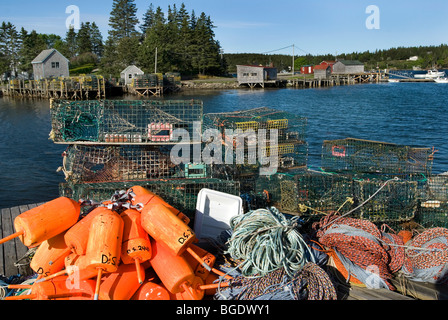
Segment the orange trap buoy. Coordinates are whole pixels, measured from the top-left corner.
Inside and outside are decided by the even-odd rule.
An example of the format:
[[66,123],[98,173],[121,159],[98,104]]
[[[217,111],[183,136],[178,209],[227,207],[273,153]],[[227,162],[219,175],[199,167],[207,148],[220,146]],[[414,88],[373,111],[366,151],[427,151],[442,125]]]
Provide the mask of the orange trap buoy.
[[143,207],[153,205],[160,204],[164,205],[175,215],[181,219],[184,223],[188,225],[190,221],[189,217],[166,202],[162,198],[145,188],[140,186],[135,186],[126,191],[133,196],[131,202],[133,205],[142,204]]
[[14,219],[14,227],[16,231],[15,233],[0,240],[0,244],[18,237],[25,246],[30,247],[37,245],[65,231],[77,222],[80,214],[80,205],[73,200],[65,197],[60,197],[25,212],[21,214]]
[[123,230],[124,227],[122,218],[115,212],[110,210],[107,210],[96,216],[93,219],[90,226],[89,234],[86,251],[86,270],[97,270],[97,280],[94,298],[97,301],[100,288],[101,278],[103,272],[114,272],[117,270],[120,260],[122,240]]
[[144,280],[144,270],[140,264],[151,259],[151,243],[148,235],[141,225],[141,213],[133,209],[128,209],[121,214],[124,223],[123,240],[121,251],[121,259],[124,264],[135,264],[138,277],[138,281],[141,285]]

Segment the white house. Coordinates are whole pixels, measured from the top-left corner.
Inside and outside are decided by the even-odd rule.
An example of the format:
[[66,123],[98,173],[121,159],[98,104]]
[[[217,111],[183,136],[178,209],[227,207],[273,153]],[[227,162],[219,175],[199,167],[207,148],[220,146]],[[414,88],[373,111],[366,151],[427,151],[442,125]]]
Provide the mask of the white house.
[[69,77],[69,60],[63,56],[60,52],[55,49],[47,49],[49,50],[44,50],[32,61],[34,78],[35,80],[39,80],[44,78],[59,77]]
[[128,85],[132,84],[133,79],[138,75],[143,75],[144,73],[141,69],[134,65],[131,65],[129,66],[121,72],[121,79],[124,79],[126,85]]

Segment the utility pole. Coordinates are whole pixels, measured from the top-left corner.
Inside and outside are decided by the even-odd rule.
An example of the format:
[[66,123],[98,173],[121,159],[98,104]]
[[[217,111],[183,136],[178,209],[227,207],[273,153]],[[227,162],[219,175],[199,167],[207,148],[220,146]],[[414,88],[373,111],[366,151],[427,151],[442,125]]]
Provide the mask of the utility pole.
[[293,50],[292,61],[292,75],[293,77],[295,73],[294,62],[295,62],[294,59],[295,54],[294,51],[294,43],[292,46]]
[[155,53],[155,73],[157,73],[157,59],[158,53],[158,49],[156,46]]

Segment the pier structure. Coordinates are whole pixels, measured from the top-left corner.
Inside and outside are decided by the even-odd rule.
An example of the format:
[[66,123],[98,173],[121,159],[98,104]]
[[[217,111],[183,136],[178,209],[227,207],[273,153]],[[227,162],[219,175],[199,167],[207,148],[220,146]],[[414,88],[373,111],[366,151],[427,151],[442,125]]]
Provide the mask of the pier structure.
[[14,79],[9,81],[7,85],[2,88],[2,92],[4,96],[7,96],[23,98],[30,98],[37,97],[37,98],[77,100],[100,99],[106,99],[106,81],[104,77],[93,75],[90,76],[84,75],[79,76],[67,77],[60,77],[51,79],[29,80]]
[[365,73],[347,74],[333,74],[327,78],[309,78],[305,77],[301,78],[300,77],[293,79],[287,81],[288,85],[292,87],[299,88],[311,88],[326,87],[357,84],[366,83],[378,83],[384,80],[384,74],[377,72],[373,72],[369,73],[363,72]]
[[166,74],[156,73],[154,74],[144,74],[136,75],[130,84],[127,85],[127,91],[132,94],[144,97],[145,96],[161,96],[165,93],[170,92],[176,92],[180,90],[181,86],[181,77],[179,73],[172,73]]

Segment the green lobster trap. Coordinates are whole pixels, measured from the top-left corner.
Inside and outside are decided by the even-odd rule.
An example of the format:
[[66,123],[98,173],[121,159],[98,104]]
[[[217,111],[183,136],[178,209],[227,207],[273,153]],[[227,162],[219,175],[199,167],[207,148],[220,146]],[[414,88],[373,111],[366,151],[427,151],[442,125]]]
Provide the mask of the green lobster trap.
[[324,215],[339,211],[340,212],[345,212],[352,208],[354,203],[353,198],[353,180],[351,176],[340,175],[336,174],[330,174],[314,171],[304,171],[303,173],[295,175],[295,182],[297,186],[296,194],[298,205],[297,210],[301,215],[310,216],[316,216],[318,219]]
[[67,181],[82,182],[109,182],[134,181],[152,179],[188,178],[207,177],[207,169],[205,164],[174,164],[171,159],[171,152],[172,146],[146,145],[119,145],[115,146],[105,145],[70,145],[63,154],[63,166],[61,168],[65,175]]
[[138,185],[146,188],[161,197],[167,202],[191,217],[194,217],[199,192],[204,188],[210,189],[234,195],[240,195],[240,187],[239,182],[226,180],[214,179],[167,179],[165,180],[156,180],[111,182],[95,183],[60,183],[59,188],[60,196],[64,196],[77,200],[91,200],[97,202],[109,200],[115,193],[123,190],[127,190],[132,187]]
[[322,148],[322,161],[321,166],[325,171],[345,173],[365,173],[386,174],[402,176],[417,174],[423,174],[427,175],[431,172],[434,152],[431,148],[424,148],[405,146],[388,143],[349,138],[345,139],[339,140],[324,141]]
[[52,130],[49,137],[56,143],[96,143],[119,144],[173,144],[188,138],[190,142],[200,142],[202,130],[202,121],[203,105],[202,101],[191,100],[185,101],[169,100],[165,101],[153,100],[94,100],[82,101],[52,100],[50,108]]
[[419,203],[418,212],[414,220],[424,228],[430,228],[439,227],[448,228],[448,175],[444,174],[440,174],[427,177],[425,185],[423,189]]
[[246,110],[222,113],[213,113],[205,114],[203,119],[204,129],[217,129],[224,135],[227,128],[235,131],[239,129],[242,131],[252,130],[257,133],[261,129],[265,129],[269,137],[269,130],[274,129],[278,131],[278,142],[292,142],[305,141],[307,125],[307,118],[303,117],[287,112],[265,107]]
[[359,210],[353,213],[359,218],[368,220],[372,222],[402,222],[409,221],[415,217],[418,207],[418,183],[414,181],[391,180],[385,181],[381,179],[362,180],[354,179],[354,197],[356,205],[362,205]]

